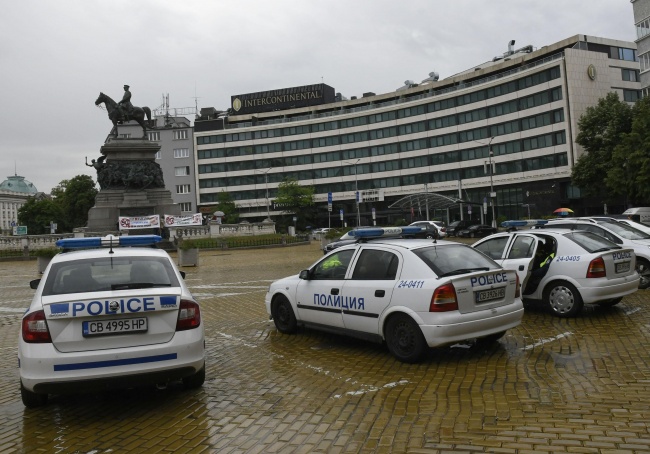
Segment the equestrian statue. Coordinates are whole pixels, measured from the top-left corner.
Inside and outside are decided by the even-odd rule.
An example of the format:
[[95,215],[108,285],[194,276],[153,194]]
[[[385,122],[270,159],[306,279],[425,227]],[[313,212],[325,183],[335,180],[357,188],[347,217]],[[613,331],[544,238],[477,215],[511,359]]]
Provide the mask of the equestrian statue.
[[145,114],[148,122],[151,122],[151,111],[149,107],[137,107],[132,105],[130,101],[131,95],[128,85],[124,85],[125,92],[121,101],[115,102],[113,99],[101,92],[94,105],[104,104],[108,112],[108,116],[113,124],[113,128],[110,134],[117,138],[117,125],[125,123],[131,120],[135,120],[143,129],[143,138],[146,138],[147,134],[146,131],[147,125],[145,121]]

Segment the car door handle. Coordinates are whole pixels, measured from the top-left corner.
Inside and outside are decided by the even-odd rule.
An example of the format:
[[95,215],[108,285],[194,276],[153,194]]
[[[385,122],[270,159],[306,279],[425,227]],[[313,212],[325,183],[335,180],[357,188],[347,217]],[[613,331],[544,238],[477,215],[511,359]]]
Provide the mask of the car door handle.
[[332,288],[331,290],[331,294],[334,295],[338,295],[339,293],[339,289],[337,288]]
[[524,269],[525,269],[523,265],[520,265],[519,267],[519,271],[524,271]]
[[376,290],[374,296],[377,297],[384,297],[385,295],[385,290]]

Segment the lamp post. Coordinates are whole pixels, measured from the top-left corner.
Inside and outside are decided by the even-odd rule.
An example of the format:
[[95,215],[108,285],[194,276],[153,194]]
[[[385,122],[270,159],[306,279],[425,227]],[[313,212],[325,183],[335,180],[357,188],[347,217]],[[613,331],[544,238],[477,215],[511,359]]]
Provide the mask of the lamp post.
[[360,158],[354,161],[354,163],[353,163],[349,161],[345,161],[345,163],[354,165],[355,181],[355,196],[357,216],[357,228],[360,224],[360,197],[358,189],[358,181],[357,168],[357,164],[360,160]]
[[268,181],[268,172],[273,168],[270,168],[266,170],[256,170],[256,172],[263,173],[265,177],[265,184],[266,196],[267,216],[267,220],[270,220],[270,207],[269,202]]
[[491,224],[493,228],[497,227],[495,216],[495,212],[496,194],[493,187],[493,165],[492,161],[493,153],[491,146],[491,143],[494,138],[495,137],[491,137],[488,143],[488,149],[489,153],[488,155],[489,159],[489,163],[490,189],[490,200],[492,216],[492,222]]

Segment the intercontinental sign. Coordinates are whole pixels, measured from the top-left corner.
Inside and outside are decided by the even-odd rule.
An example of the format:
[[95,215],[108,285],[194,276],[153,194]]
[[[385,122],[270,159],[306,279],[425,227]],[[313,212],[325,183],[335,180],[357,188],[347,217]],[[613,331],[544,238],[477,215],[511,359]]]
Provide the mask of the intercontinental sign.
[[238,95],[231,97],[232,108],[235,114],[246,114],[275,111],[331,103],[335,101],[335,97],[334,88],[324,84],[311,85]]

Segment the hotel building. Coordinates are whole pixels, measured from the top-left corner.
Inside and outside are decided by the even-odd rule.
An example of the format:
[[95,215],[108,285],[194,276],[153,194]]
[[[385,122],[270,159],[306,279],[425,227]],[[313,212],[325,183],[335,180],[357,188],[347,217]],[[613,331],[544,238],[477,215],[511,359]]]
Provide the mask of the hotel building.
[[[496,218],[511,219],[549,215],[558,207],[570,206],[579,214],[603,213],[603,201],[584,199],[570,181],[571,170],[583,151],[576,143],[579,117],[609,92],[615,91],[624,101],[633,102],[640,96],[639,71],[635,43],[582,35],[577,35],[538,49],[528,45],[517,49],[511,41],[506,52],[461,73],[440,80],[435,72],[418,84],[408,80],[404,86],[385,94],[366,93],[348,100],[324,84],[232,96],[232,107],[226,116],[204,115],[193,124],[199,209],[214,206],[219,192],[226,190],[237,203],[242,220],[257,221],[283,213],[273,202],[279,184],[287,177],[298,180],[300,185],[313,186],[319,211],[318,226],[341,225],[341,216],[348,225],[390,225],[401,219],[408,221],[424,218],[425,207],[414,202],[407,208],[392,205],[410,194],[435,194],[463,200],[441,211],[427,205],[430,217],[447,220],[471,217],[491,224],[493,202]],[[625,209],[623,204],[610,206],[610,213]]]

